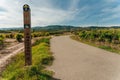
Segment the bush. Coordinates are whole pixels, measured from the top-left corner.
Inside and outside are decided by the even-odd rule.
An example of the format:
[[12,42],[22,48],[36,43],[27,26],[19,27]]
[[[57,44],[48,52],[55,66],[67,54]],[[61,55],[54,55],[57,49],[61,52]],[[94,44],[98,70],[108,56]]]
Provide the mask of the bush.
[[21,34],[17,34],[16,36],[16,40],[19,42],[22,42],[23,35]]
[[4,37],[2,36],[0,36],[0,49],[3,48],[4,44]]
[[100,29],[102,30],[86,30],[80,31],[75,33],[75,35],[77,35],[81,38],[79,39],[91,41],[93,42],[96,41],[105,43],[105,42],[109,43],[118,44],[120,43],[120,31],[119,30],[111,29],[110,30],[104,29],[105,30]]

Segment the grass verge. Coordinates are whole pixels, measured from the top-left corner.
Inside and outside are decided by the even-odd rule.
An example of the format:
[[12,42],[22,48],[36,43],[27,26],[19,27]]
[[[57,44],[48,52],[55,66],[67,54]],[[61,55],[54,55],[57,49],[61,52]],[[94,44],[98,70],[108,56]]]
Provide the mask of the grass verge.
[[24,64],[24,53],[21,53],[12,58],[12,62],[6,67],[5,71],[3,71],[2,76],[2,80],[52,80],[52,76],[53,72],[51,71],[46,70],[45,67],[46,66],[51,65],[53,60],[53,57],[50,51],[49,44],[50,39],[48,38],[43,38],[41,39],[36,41],[34,46],[32,48],[32,62],[33,62],[31,66],[24,66],[25,62]]
[[120,51],[117,49],[115,49],[109,46],[103,45],[98,45],[93,42],[93,43],[85,40],[81,40],[78,36],[73,35],[69,37],[72,39],[86,44],[100,48],[105,50],[119,54],[120,54]]

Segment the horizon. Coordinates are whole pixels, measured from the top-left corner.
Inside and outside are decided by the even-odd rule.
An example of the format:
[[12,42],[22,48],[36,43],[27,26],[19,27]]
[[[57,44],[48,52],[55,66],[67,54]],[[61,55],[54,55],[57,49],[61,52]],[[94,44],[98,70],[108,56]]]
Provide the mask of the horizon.
[[[106,25],[108,26],[104,25],[99,26],[101,25],[85,25],[79,26],[67,25],[47,25],[45,26],[32,26],[31,28],[39,27],[43,27],[44,29],[44,27],[55,26],[68,26],[79,27],[83,28],[90,27],[99,27],[97,28],[102,27],[109,27],[107,28],[112,27],[120,27],[120,25]],[[0,27],[0,30],[5,29],[11,29],[15,28],[15,29],[19,28],[23,28],[25,27],[21,27],[17,26],[19,27]]]
[[31,9],[32,22],[32,26],[39,26],[56,25],[64,25],[81,26],[107,26],[105,27],[114,26],[120,26],[120,22],[119,24],[120,18],[120,12],[119,14],[120,8],[120,1],[118,0],[99,0],[101,1],[93,0],[92,1],[86,0],[64,0],[64,2],[61,0],[44,0],[34,1],[30,0],[26,1],[10,0],[1,0],[0,7],[0,28],[18,28],[23,26],[23,13],[22,8],[24,4],[26,4],[30,5]]

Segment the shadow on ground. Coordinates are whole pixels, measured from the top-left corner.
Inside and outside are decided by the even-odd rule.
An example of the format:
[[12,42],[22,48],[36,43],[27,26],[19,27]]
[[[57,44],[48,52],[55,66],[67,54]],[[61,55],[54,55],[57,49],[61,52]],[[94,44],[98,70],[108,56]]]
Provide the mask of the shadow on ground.
[[60,80],[62,79],[52,78],[49,80]]

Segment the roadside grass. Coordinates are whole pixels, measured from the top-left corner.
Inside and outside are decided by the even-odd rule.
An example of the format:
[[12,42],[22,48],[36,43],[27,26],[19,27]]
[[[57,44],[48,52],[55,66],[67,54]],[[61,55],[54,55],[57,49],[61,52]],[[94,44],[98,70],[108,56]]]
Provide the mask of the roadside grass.
[[81,40],[78,36],[73,35],[69,37],[72,39],[86,44],[100,48],[105,50],[119,54],[120,54],[120,50],[112,48],[112,47],[104,45],[98,45],[93,42],[93,43],[85,40]]
[[50,39],[48,38],[43,38],[39,40],[38,40],[32,48],[32,65],[30,66],[24,66],[25,62],[24,64],[24,53],[21,53],[12,58],[12,61],[6,68],[3,72],[2,75],[2,80],[52,80],[52,78],[53,72],[51,71],[46,70],[46,68],[44,67],[51,65],[53,60],[53,57],[50,51],[49,44]]
[[120,53],[120,51],[116,49],[114,49],[109,46],[98,46],[99,48],[104,49],[111,52]]

